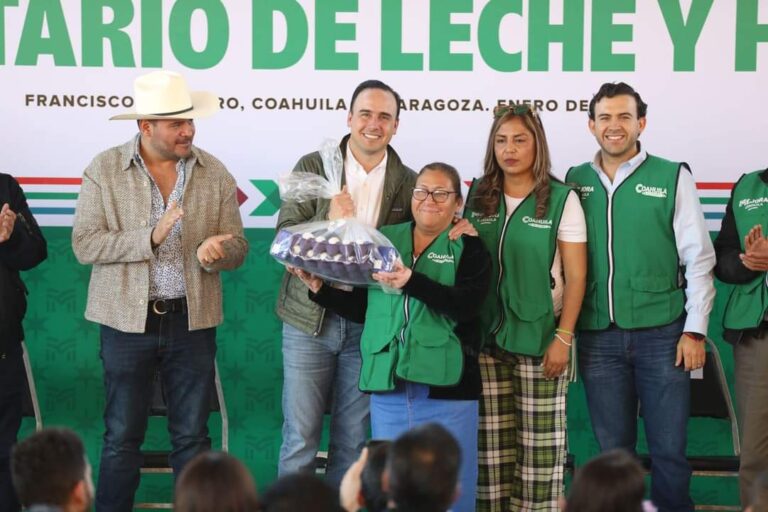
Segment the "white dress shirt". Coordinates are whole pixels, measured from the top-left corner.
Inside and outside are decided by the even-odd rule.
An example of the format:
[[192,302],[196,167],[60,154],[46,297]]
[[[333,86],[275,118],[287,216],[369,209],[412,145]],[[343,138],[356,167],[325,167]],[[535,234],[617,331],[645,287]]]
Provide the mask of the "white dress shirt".
[[356,209],[355,216],[358,220],[373,227],[377,225],[382,199],[385,174],[388,156],[386,152],[382,161],[369,172],[366,172],[362,165],[357,161],[348,145],[346,151],[346,157],[344,161],[345,180],[348,191],[352,197]]

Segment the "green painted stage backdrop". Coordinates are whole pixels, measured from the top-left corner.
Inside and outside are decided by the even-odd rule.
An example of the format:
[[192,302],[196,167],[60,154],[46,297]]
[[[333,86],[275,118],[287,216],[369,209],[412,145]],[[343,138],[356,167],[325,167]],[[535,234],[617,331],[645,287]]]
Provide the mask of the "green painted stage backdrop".
[[[273,309],[282,268],[267,253],[275,231],[268,229],[250,229],[245,232],[252,246],[247,259],[240,271],[224,273],[225,321],[218,331],[218,362],[230,417],[230,452],[245,462],[262,488],[274,480],[281,437],[281,391],[282,375],[281,330]],[[104,401],[97,326],[83,318],[90,268],[77,263],[71,250],[70,240],[71,228],[42,228],[49,244],[49,259],[38,268],[23,275],[30,290],[30,306],[25,324],[27,341],[35,374],[44,424],[71,427],[83,437],[90,458],[97,473],[103,431],[102,414]],[[571,386],[568,415],[570,450],[576,457],[577,464],[582,464],[598,451],[592,434],[581,383]],[[714,420],[691,420],[689,454],[729,454],[731,447],[730,430],[725,422]],[[711,479],[694,478],[693,498],[698,503],[738,504],[737,481],[733,478]],[[170,477],[145,475],[136,501],[156,500],[170,497]],[[719,284],[716,308],[712,317],[710,334],[719,344],[729,378],[732,374],[732,354],[729,346],[721,341],[719,327],[725,288]],[[162,418],[151,422],[145,445],[160,448],[167,445],[167,433]],[[210,423],[215,447],[219,441],[219,415],[213,414]],[[22,434],[27,435],[33,428],[32,421],[26,421]]]

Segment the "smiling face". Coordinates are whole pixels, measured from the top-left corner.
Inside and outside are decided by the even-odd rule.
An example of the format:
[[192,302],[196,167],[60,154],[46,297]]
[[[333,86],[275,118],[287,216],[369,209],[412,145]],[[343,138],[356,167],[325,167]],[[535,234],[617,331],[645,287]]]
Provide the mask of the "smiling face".
[[168,120],[141,120],[140,125],[142,140],[142,146],[156,158],[176,161],[190,157],[195,131],[194,121],[190,119],[170,119]]
[[394,95],[381,89],[365,89],[357,96],[349,114],[347,123],[351,134],[349,144],[352,152],[358,160],[374,160],[383,158],[388,144],[397,130],[398,125],[397,114],[397,104]]
[[494,151],[497,163],[503,172],[505,178],[519,178],[528,175],[532,178],[536,152],[536,143],[534,135],[525,125],[520,117],[516,116],[500,125],[494,137]]
[[618,95],[613,97],[605,97],[595,104],[595,113],[594,120],[590,119],[589,127],[601,148],[604,158],[609,157],[614,160],[621,161],[627,161],[637,153],[637,141],[646,124],[646,117],[638,118],[638,110],[635,98],[629,95]]
[[[431,193],[424,200],[419,200],[412,197],[411,204],[412,212],[417,228],[426,233],[433,234],[440,233],[450,226],[455,215],[464,203],[457,193],[449,193],[445,202],[435,202],[434,197]],[[419,175],[415,187],[417,189],[433,192],[437,191],[456,192],[451,178],[445,173],[439,170],[427,169]]]

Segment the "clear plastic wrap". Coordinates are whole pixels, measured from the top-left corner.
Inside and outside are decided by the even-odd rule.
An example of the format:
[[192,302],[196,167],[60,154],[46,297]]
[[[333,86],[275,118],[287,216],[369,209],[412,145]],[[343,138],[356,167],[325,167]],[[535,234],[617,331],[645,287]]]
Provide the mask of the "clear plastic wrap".
[[272,244],[270,254],[283,264],[295,266],[329,281],[356,286],[379,284],[371,278],[372,273],[378,271],[392,271],[400,255],[387,238],[376,230],[354,219],[341,219],[333,221],[322,221],[303,224],[280,230]]
[[[380,285],[370,277],[374,271],[392,271],[400,255],[389,240],[377,230],[353,218],[347,218],[331,221],[319,221],[292,226],[278,231],[269,253],[281,263],[299,268],[332,282],[356,286]],[[343,169],[343,159],[337,142],[328,140],[324,143],[320,151],[326,177],[310,173],[296,172],[279,178],[280,195],[282,199],[300,202],[321,198],[329,199],[340,192]]]
[[343,159],[337,142],[332,140],[326,140],[320,150],[325,176],[307,172],[294,172],[278,177],[278,183],[281,199],[299,202],[321,198],[331,199],[335,195],[339,194],[342,187]]

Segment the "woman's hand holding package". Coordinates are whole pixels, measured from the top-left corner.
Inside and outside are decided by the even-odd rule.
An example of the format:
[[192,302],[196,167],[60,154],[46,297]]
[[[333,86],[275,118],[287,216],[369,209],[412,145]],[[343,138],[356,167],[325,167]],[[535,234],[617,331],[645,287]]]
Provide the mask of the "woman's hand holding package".
[[396,261],[394,270],[391,272],[386,272],[382,271],[373,273],[373,279],[384,285],[397,289],[403,288],[410,278],[412,274],[412,270],[410,268],[406,267],[400,261]]

